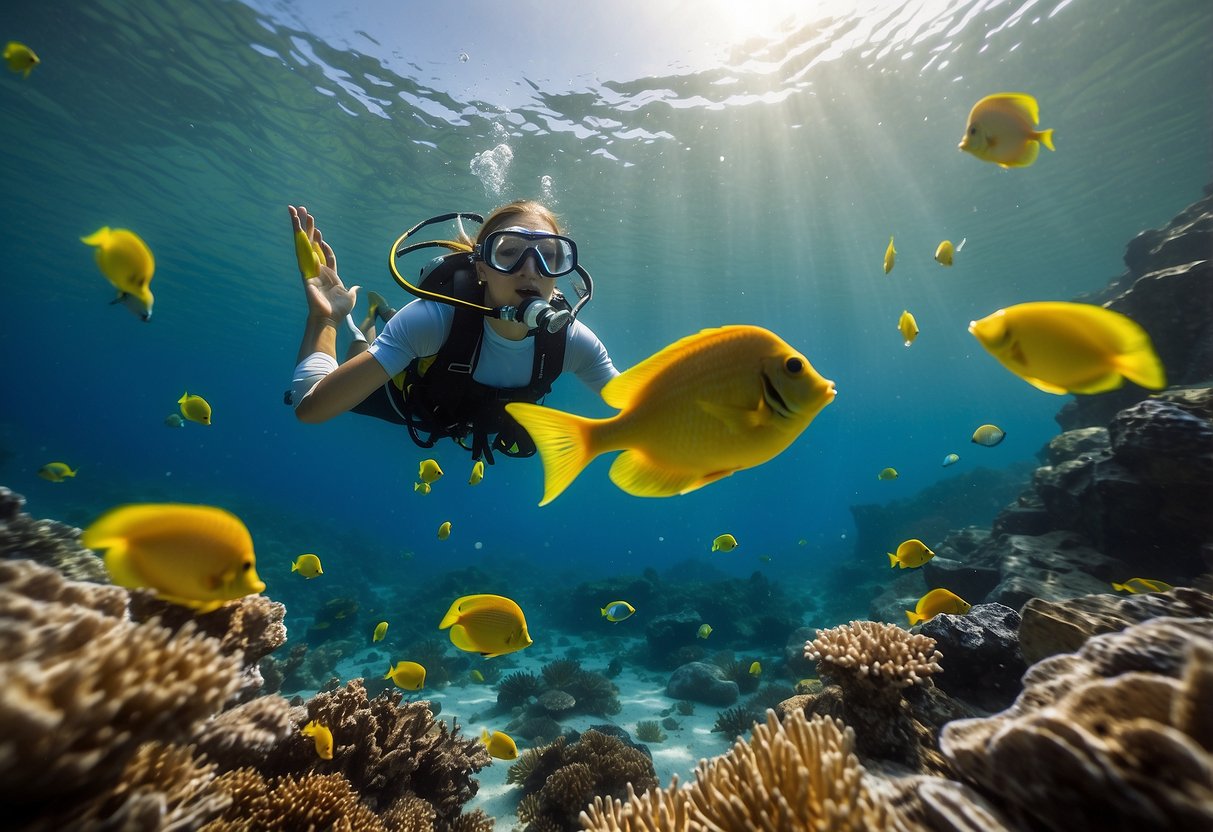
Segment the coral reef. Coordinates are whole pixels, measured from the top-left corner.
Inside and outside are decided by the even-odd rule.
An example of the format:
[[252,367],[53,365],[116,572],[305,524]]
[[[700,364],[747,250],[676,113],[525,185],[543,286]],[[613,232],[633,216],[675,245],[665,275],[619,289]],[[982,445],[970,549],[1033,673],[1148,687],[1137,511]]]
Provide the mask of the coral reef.
[[738,706],[720,711],[714,724],[712,732],[725,734],[729,739],[735,739],[749,732],[759,716],[758,712],[747,706]]
[[543,748],[529,750],[510,770],[510,780],[522,786],[523,796],[518,805],[518,817],[530,832],[542,830],[574,830],[578,828],[578,817],[596,797],[606,799],[623,798],[632,787],[641,792],[658,785],[652,763],[647,756],[616,737],[589,729],[575,742],[558,741]]
[[1090,639],[1077,653],[1054,656],[1033,666],[1026,675],[1024,692],[1010,709],[994,717],[953,722],[942,732],[941,747],[955,771],[1026,828],[1058,830],[1097,828],[1134,829],[1213,829],[1213,723],[1210,719],[1209,697],[1213,694],[1213,621],[1207,618],[1160,618]]
[[0,797],[13,815],[35,817],[68,801],[82,802],[112,785],[141,743],[155,739],[165,741],[187,738],[194,724],[217,713],[237,687],[240,659],[223,654],[219,642],[202,635],[189,623],[174,633],[154,620],[137,624],[126,618],[127,590],[116,587],[66,581],[58,572],[30,561],[0,561],[0,724],[5,725],[4,753],[0,755]]
[[874,832],[893,828],[886,804],[868,788],[862,767],[852,752],[853,732],[833,720],[817,718],[810,721],[797,711],[781,724],[770,711],[765,722],[756,726],[749,742],[738,740],[726,755],[699,764],[694,784],[681,789],[676,778],[669,788],[645,791],[641,784],[628,784],[626,799],[599,797],[580,815],[583,828],[592,832],[623,832],[628,829],[679,832],[694,830],[827,829],[837,832]]
[[507,708],[524,704],[528,698],[539,695],[544,689],[544,682],[537,674],[527,671],[517,671],[502,678],[497,687],[498,691],[497,702],[499,706]]
[[0,487],[0,558],[18,558],[32,560],[51,567],[73,580],[110,584],[103,561],[79,543],[80,529],[49,519],[35,520],[21,510],[26,506],[24,497],[4,487]]
[[[923,718],[917,719],[903,693],[906,688],[917,685],[930,685],[929,676],[941,670],[934,640],[921,634],[912,634],[893,625],[867,621],[854,621],[847,624],[820,631],[815,639],[805,644],[805,657],[817,662],[819,676],[831,685],[805,706],[812,713],[839,716],[856,732],[857,749],[861,756],[898,762],[917,770],[928,765],[922,750],[934,748],[934,739]],[[833,686],[838,690],[826,694]]]
[[648,743],[660,743],[665,741],[668,737],[662,729],[661,724],[654,720],[643,720],[636,723],[636,737],[638,741]]

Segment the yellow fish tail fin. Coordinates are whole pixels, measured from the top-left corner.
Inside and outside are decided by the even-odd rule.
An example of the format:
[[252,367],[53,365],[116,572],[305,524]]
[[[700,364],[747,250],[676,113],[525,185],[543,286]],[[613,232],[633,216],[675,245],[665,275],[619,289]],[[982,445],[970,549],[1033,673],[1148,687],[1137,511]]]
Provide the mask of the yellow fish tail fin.
[[536,444],[544,465],[545,479],[545,494],[539,505],[544,506],[560,495],[599,452],[592,448],[591,431],[594,420],[529,403],[511,403],[505,406],[507,413],[518,421]]
[[913,626],[925,620],[925,616],[921,615],[914,611],[907,610],[905,611],[909,622],[909,626]]
[[[610,479],[626,493],[643,497],[665,497],[683,494],[696,489],[731,473],[733,471],[718,472],[706,476],[696,473],[665,469],[653,462],[641,451],[632,449],[624,452],[613,463],[609,472]],[[719,550],[719,546],[713,543],[713,551]]]
[[1051,151],[1055,151],[1053,140],[1054,129],[1047,129],[1036,134],[1035,138]]
[[112,232],[110,227],[106,226],[99,229],[92,234],[80,238],[81,242],[85,244],[97,247],[102,247],[110,240]]
[[899,563],[898,559],[894,553],[885,553],[888,555],[890,562],[890,568],[896,567]]
[[1125,378],[1147,389],[1160,390],[1167,386],[1165,368],[1146,335],[1144,344],[1135,344],[1132,351],[1118,356],[1115,363],[1117,369]]
[[1114,591],[1131,591],[1129,587],[1123,584],[1113,582],[1111,585]]

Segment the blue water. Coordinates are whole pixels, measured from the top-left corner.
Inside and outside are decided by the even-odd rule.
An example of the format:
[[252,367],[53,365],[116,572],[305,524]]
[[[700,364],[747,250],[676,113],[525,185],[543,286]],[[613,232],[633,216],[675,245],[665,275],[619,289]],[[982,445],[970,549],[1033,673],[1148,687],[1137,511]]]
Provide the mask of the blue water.
[[[1210,172],[1209,48],[1213,6],[1200,0],[1032,2],[867,3],[823,21],[802,15],[770,33],[730,42],[721,7],[623,3],[544,26],[544,5],[460,4],[460,16],[381,3],[14,3],[1,34],[33,45],[43,62],[28,78],[0,77],[0,233],[7,314],[0,338],[8,364],[0,421],[0,482],[28,496],[30,512],[83,525],[109,506],[142,499],[205,502],[235,509],[253,529],[261,572],[275,598],[295,594],[287,566],[300,551],[325,559],[329,593],[371,583],[413,587],[437,571],[475,564],[521,564],[518,584],[555,570],[569,581],[707,560],[729,574],[827,572],[840,562],[885,555],[854,552],[850,505],[898,500],[977,465],[997,468],[1028,459],[1058,431],[1053,416],[1064,402],[1008,374],[965,332],[968,322],[1014,302],[1073,298],[1119,275],[1124,244],[1196,199]],[[448,475],[427,498],[411,491],[422,452],[398,429],[353,415],[306,427],[282,404],[305,315],[284,206],[306,203],[337,250],[342,277],[404,301],[384,267],[388,247],[405,226],[439,211],[489,209],[513,197],[543,197],[564,217],[598,286],[584,317],[623,369],[699,328],[742,322],[767,326],[799,349],[839,388],[837,399],[780,458],[681,498],[643,501],[615,489],[600,458],[550,507],[536,508],[543,486],[539,460],[498,462],[476,489],[465,486],[470,460],[452,445],[435,453]],[[969,108],[982,95],[1025,90],[1039,99],[1043,126],[1055,128],[1057,149],[1026,170],[1005,171],[956,151]],[[136,229],[157,255],[155,320],[145,325],[117,306],[79,238],[103,225]],[[214,405],[214,426],[164,427],[184,389]],[[546,403],[593,416],[612,412],[572,379],[563,379]],[[35,475],[51,459],[80,467],[76,480],[52,485]],[[1002,425],[1009,438],[992,450],[967,442],[982,422]],[[896,319],[908,307],[923,331],[911,349],[902,348]],[[941,239],[968,240],[949,270],[930,256]],[[710,540],[728,530],[744,544],[731,558],[709,555]],[[880,263],[891,233],[900,255],[888,278]],[[443,519],[456,527],[448,542],[434,538]],[[885,465],[902,473],[893,483],[875,480]],[[962,463],[939,467],[952,450]]]

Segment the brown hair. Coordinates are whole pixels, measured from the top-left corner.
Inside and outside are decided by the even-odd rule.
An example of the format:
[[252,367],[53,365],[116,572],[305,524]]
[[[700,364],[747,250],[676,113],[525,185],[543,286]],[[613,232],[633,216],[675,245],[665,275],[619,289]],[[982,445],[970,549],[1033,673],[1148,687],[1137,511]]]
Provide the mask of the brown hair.
[[[528,214],[541,216],[551,227],[555,233],[564,234],[564,229],[557,215],[545,205],[535,200],[519,199],[505,204],[495,209],[487,216],[476,237],[475,243],[480,243],[489,233],[509,226],[514,218]],[[472,246],[473,242],[465,233],[460,233],[460,241]]]

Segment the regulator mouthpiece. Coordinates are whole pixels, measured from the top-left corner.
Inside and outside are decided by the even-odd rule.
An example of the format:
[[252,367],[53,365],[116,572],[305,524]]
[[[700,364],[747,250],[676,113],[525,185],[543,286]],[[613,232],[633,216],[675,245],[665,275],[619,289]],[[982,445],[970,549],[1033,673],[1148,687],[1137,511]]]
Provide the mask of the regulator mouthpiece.
[[518,307],[507,306],[500,309],[500,318],[507,320],[522,322],[530,329],[544,328],[551,333],[559,332],[563,328],[572,320],[572,313],[567,310],[557,310],[541,298],[533,297],[525,301]]

